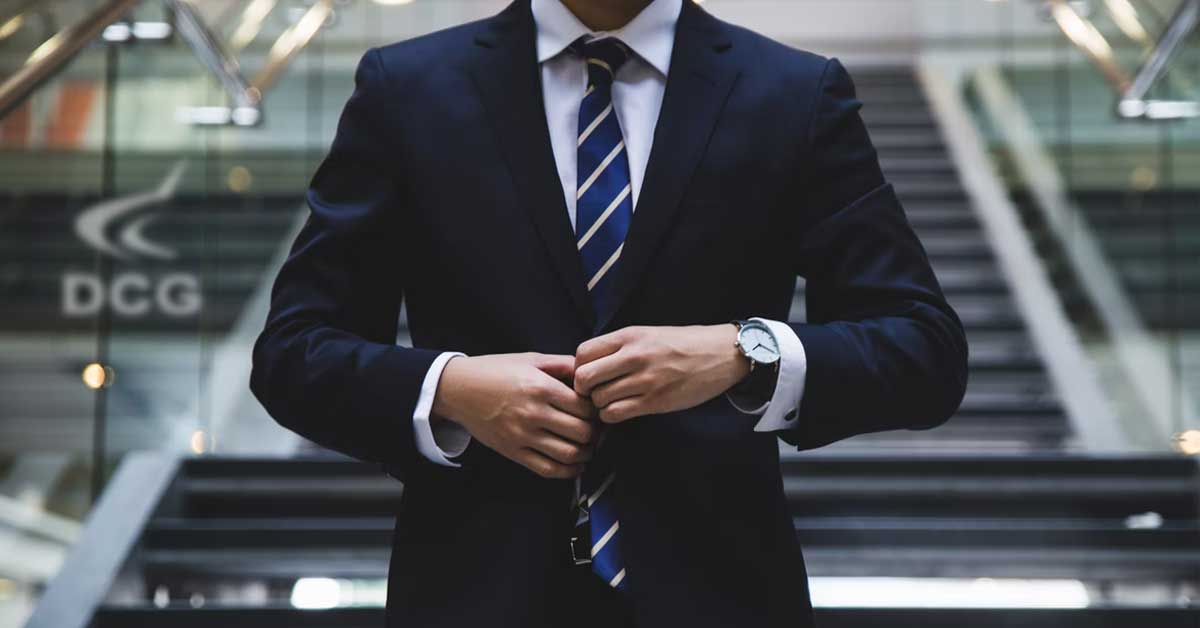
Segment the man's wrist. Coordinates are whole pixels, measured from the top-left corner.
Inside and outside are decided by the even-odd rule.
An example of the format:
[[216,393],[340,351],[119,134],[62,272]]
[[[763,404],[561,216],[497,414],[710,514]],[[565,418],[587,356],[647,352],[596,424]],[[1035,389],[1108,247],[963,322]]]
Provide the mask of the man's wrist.
[[752,363],[749,357],[744,354],[737,344],[738,328],[736,324],[725,323],[713,326],[715,337],[720,344],[720,353],[725,356],[725,360],[730,370],[730,388],[735,387],[749,376],[752,370]]
[[461,369],[465,366],[464,361],[469,359],[465,356],[452,356],[446,363],[441,375],[434,397],[430,419],[431,425],[441,421],[449,421],[454,423],[461,424],[459,412],[454,402],[454,394],[459,388],[458,382],[462,373]]

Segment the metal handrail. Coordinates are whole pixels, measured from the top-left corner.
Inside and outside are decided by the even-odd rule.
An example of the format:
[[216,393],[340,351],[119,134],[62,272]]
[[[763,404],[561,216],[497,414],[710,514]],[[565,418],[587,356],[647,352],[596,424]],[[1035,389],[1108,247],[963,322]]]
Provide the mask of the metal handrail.
[[5,116],[28,98],[37,88],[74,58],[79,52],[101,34],[105,27],[120,19],[142,0],[111,0],[92,12],[79,22],[62,30],[40,45],[21,68],[0,85],[0,119]]
[[56,576],[52,579],[26,624],[26,628],[87,628],[92,625],[95,612],[103,603],[159,503],[179,472],[181,460],[171,455],[157,452],[134,452],[124,458],[100,499],[90,514],[80,537],[68,554]]
[[1173,17],[1158,43],[1123,95],[1119,108],[1133,108],[1127,113],[1155,116],[1148,108],[1154,105],[1146,98],[1152,88],[1166,73],[1170,63],[1191,34],[1200,26],[1200,0],[1185,0]]
[[1067,0],[1047,0],[1051,17],[1066,37],[1087,56],[1118,95],[1117,114],[1125,118],[1169,119],[1200,116],[1200,104],[1194,101],[1152,100],[1147,98],[1151,89],[1167,72],[1170,62],[1187,40],[1190,34],[1200,26],[1200,0],[1184,0],[1171,19],[1167,29],[1153,47],[1148,57],[1136,74],[1132,76],[1117,62],[1112,48],[1102,33]]
[[[164,0],[164,4],[172,11],[179,34],[194,54],[217,80],[230,99],[232,105],[225,109],[224,121],[242,125],[255,125],[261,120],[263,95],[275,82],[299,52],[307,46],[334,12],[333,0],[317,0],[296,23],[281,34],[271,49],[265,66],[250,82],[244,77],[236,60],[207,27],[187,0]],[[111,0],[78,23],[59,32],[36,49],[24,66],[0,85],[0,119],[12,111],[106,28],[138,4],[141,0]],[[275,4],[270,3],[265,10],[269,11]]]
[[[188,0],[164,0],[174,12],[180,34],[192,51],[218,80],[231,100],[231,106],[218,108],[220,113],[207,123],[231,123],[247,126],[258,124],[262,117],[261,100],[298,53],[308,45],[334,12],[334,0],[316,0],[299,20],[280,35],[269,51],[266,64],[251,81],[247,81],[236,60],[213,34],[199,17]],[[250,32],[256,32],[257,27],[252,24],[232,41],[235,51],[245,47]],[[274,7],[274,2],[267,2],[257,8],[256,15],[246,18],[252,21],[259,20]]]
[[268,54],[268,60],[266,65],[253,80],[253,85],[262,92],[268,90],[274,83],[282,72],[302,49],[306,47],[332,14],[334,8],[332,0],[317,0],[299,20],[279,36]]
[[1067,38],[1088,57],[1116,92],[1123,94],[1128,90],[1132,82],[1127,72],[1116,62],[1112,48],[1101,32],[1070,3],[1066,0],[1049,0],[1050,16]]
[[166,0],[166,5],[173,11],[178,31],[184,42],[188,45],[192,52],[219,82],[232,101],[233,116],[238,116],[246,124],[256,124],[261,117],[262,90],[248,82],[242,74],[238,63],[220,43],[196,12],[190,3],[183,0]]

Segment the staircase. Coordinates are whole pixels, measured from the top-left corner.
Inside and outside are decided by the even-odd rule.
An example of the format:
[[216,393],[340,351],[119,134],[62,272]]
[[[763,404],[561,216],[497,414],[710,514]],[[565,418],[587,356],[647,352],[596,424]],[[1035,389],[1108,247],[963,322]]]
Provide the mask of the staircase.
[[[1200,587],[1200,510],[1196,496],[1200,467],[1191,459],[1008,456],[924,458],[804,454],[789,456],[783,463],[785,488],[805,554],[821,625],[863,628],[908,621],[924,626],[1093,628],[1097,626],[1192,628],[1200,615],[1171,603],[1146,603],[1146,586],[1158,583],[1169,591]],[[93,554],[111,554],[111,566],[82,555],[90,550],[83,542],[72,560],[90,560],[95,573],[117,573],[112,586],[95,600],[94,626],[156,625],[178,627],[381,626],[381,595],[401,485],[366,464],[334,459],[260,460],[209,458],[182,461],[158,494],[147,488],[147,473],[121,471],[88,526],[126,531],[110,540],[122,548],[89,548]],[[1055,602],[1065,608],[873,608],[870,585],[863,585],[858,608],[820,603],[824,577],[898,577],[1078,579],[1077,599]],[[317,576],[344,580],[342,591],[356,590],[338,603],[369,608],[299,609],[292,605],[296,581]],[[108,506],[130,502],[121,493],[151,494],[144,519],[137,519],[138,508]],[[1144,596],[1138,607],[1120,603],[1125,586]],[[70,593],[51,587],[48,603]],[[1140,526],[1131,522],[1130,515],[1142,515]]]

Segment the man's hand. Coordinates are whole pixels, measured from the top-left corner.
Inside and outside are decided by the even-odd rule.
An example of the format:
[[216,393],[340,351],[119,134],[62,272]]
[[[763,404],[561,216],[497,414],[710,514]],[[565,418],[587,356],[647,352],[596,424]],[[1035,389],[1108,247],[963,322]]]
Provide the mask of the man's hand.
[[615,423],[644,415],[677,411],[697,406],[725,392],[749,374],[750,362],[735,345],[737,329],[731,324],[709,326],[665,327],[629,327],[590,340],[580,345],[576,354],[574,384],[576,392],[590,397],[604,423]]
[[475,438],[502,455],[547,478],[570,478],[578,475],[591,455],[595,429],[588,419],[595,416],[595,409],[588,398],[577,393],[567,384],[574,371],[575,359],[571,356],[524,353],[451,358],[443,371],[434,400],[433,414],[460,424]]

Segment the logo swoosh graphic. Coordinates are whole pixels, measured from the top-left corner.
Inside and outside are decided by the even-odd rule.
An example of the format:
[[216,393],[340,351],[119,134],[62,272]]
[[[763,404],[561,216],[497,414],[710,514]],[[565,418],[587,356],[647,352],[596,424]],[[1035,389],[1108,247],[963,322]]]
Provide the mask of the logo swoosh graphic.
[[142,230],[157,216],[153,214],[146,214],[135,219],[122,229],[120,233],[120,242],[126,249],[145,256],[165,260],[174,260],[177,256],[176,251],[154,243],[145,238]]
[[[78,237],[95,249],[118,259],[129,260],[134,256],[110,242],[106,234],[107,226],[125,215],[146,207],[168,200],[174,195],[186,167],[186,161],[179,161],[171,169],[156,189],[100,202],[84,210],[75,218],[74,231]],[[127,249],[146,256],[166,260],[174,259],[177,255],[174,251],[148,241],[141,232],[149,221],[144,217],[127,226],[120,239]]]

